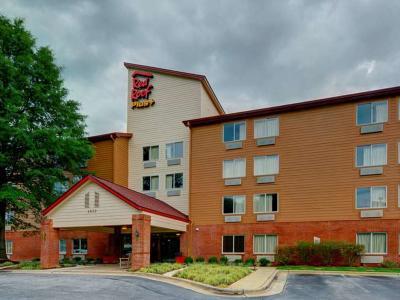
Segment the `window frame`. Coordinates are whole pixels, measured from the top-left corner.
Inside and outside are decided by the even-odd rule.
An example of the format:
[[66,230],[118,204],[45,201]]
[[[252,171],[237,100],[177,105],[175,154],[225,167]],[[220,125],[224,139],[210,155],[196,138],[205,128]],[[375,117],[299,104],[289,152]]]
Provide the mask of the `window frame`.
[[[67,240],[65,239],[59,239],[59,254],[64,255],[68,254],[67,253]],[[61,251],[61,242],[64,241],[65,245],[65,251]]]
[[[387,99],[385,100],[381,100],[365,102],[357,103],[356,110],[356,125],[359,126],[365,126],[379,124],[383,124],[388,122],[389,118],[389,104]],[[371,104],[373,103],[386,103],[387,113],[386,117],[386,121],[382,122],[361,123],[358,122],[358,117],[359,111],[358,113],[358,108],[360,105]],[[372,108],[370,113],[371,115],[371,121],[373,118],[373,111]]]
[[[178,141],[176,142],[166,143],[165,148],[165,157],[167,160],[174,159],[183,158],[184,156],[184,142],[182,141]],[[175,145],[178,144],[182,144],[182,156],[175,156],[168,158],[167,153],[169,152],[167,151],[168,145],[174,145],[174,150],[173,148],[174,152],[173,150],[174,154],[176,152],[175,149]]]
[[[245,249],[246,235],[242,234],[228,234],[226,235],[222,235],[221,238],[221,254],[234,255],[241,255],[245,254]],[[224,237],[226,236],[232,236],[233,238],[233,252],[224,252]],[[243,236],[243,252],[235,252],[235,240],[236,236]]]
[[[266,193],[259,193],[253,194],[253,213],[256,214],[274,214],[279,212],[279,193],[268,192]],[[277,209],[276,211],[264,212],[256,212],[255,209],[255,197],[258,195],[274,195],[274,194],[276,195],[277,203]]]
[[[279,243],[279,238],[278,234],[268,233],[254,233],[253,236],[253,254],[256,255],[276,255],[277,252],[276,249],[278,247]],[[255,236],[275,236],[276,238],[276,245],[275,252],[255,252]],[[266,241],[265,242],[266,244]]]
[[[372,235],[375,234],[385,234],[385,240],[386,244],[385,246],[386,252],[384,253],[379,253],[373,252],[369,253],[365,252],[361,255],[387,255],[388,253],[388,236],[387,232],[383,232],[377,231],[379,232],[357,232],[356,235],[356,244],[360,245],[358,242],[358,235],[361,234],[370,234],[371,237],[370,242],[371,245],[372,241]],[[372,247],[371,248],[372,250]]]
[[[253,124],[253,135],[254,139],[259,139],[273,137],[278,137],[280,134],[280,121],[278,116],[276,117],[272,117],[260,118],[254,119]],[[277,134],[275,135],[268,136],[256,137],[256,123],[262,121],[267,122],[267,120],[277,120]]]
[[[247,166],[246,158],[241,158],[242,157],[238,158],[226,159],[223,160],[222,169],[222,178],[225,179],[229,179],[242,178],[246,177],[247,169],[246,170]],[[226,177],[225,174],[225,162],[228,161],[237,161],[239,160],[243,160],[244,162],[244,172],[243,176]]]
[[[158,145],[151,145],[149,146],[143,146],[142,149],[142,162],[155,162],[159,161],[160,153],[160,146]],[[151,159],[151,149],[157,147],[158,149],[158,158],[156,159]],[[149,160],[144,160],[144,150],[145,148],[149,148]]]
[[[387,143],[378,143],[376,144],[369,144],[357,145],[355,149],[355,166],[358,168],[362,168],[377,167],[386,166],[388,163],[388,158],[387,154],[388,152],[388,148]],[[385,145],[385,162],[384,164],[374,165],[364,165],[362,166],[358,165],[358,149],[359,147],[363,147],[370,146],[371,148],[371,154],[372,152],[372,146],[374,146],[375,145]]]
[[[13,248],[14,245],[13,240],[7,240],[6,238],[5,243],[5,247],[6,255],[13,255],[13,250],[14,246]],[[10,250],[11,248],[11,252]]]
[[[154,192],[159,190],[160,186],[160,176],[158,175],[145,175],[147,176],[142,176],[142,191],[145,192]],[[152,179],[151,181],[152,177],[158,177],[158,188],[156,189],[152,189],[151,185]],[[149,177],[150,179],[150,189],[148,190],[144,190],[144,179],[145,177]]]
[[[174,173],[169,173],[165,175],[165,188],[167,191],[176,190],[183,190],[184,186],[184,176],[183,172],[178,172]],[[175,187],[175,178],[176,174],[182,174],[182,186],[180,187]],[[167,188],[167,177],[173,175],[173,187],[169,188],[168,186]]]
[[[355,190],[355,208],[359,210],[370,210],[387,208],[388,196],[388,191],[387,186],[367,186],[363,187],[356,187]],[[385,206],[383,207],[369,207],[361,208],[357,207],[358,193],[358,189],[362,189],[360,188],[369,188],[370,190],[370,206],[372,202],[371,194],[372,196],[372,189],[375,188],[385,188],[385,199],[386,197]]]
[[[247,137],[247,125],[245,120],[243,121],[239,121],[224,123],[222,125],[222,139],[223,143],[231,143],[236,142],[245,141]],[[234,136],[234,139],[231,141],[225,141],[225,125],[230,125],[228,124],[233,124],[234,126],[234,131],[235,133],[235,128],[236,124],[244,124],[244,137],[241,139],[236,140]]]
[[[257,177],[262,176],[272,176],[279,175],[280,169],[280,155],[278,154],[268,154],[266,155],[257,155],[253,156],[253,176]],[[265,158],[270,157],[277,157],[277,162],[278,168],[276,173],[270,173],[260,174],[256,174],[256,158],[261,158],[263,157]]]
[[[79,255],[87,255],[88,251],[88,239],[86,238],[73,238],[72,241],[72,254]],[[74,246],[74,242],[75,240],[79,240],[79,252],[76,252]],[[83,250],[82,252],[82,240],[86,240],[86,250]]]
[[[222,215],[228,215],[226,216],[233,215],[242,215],[246,214],[246,195],[225,195],[223,196],[222,197]],[[239,197],[243,197],[244,199],[244,208],[243,212],[237,213],[238,212],[229,213],[225,213],[224,210],[224,205],[225,197],[233,197],[231,198]]]

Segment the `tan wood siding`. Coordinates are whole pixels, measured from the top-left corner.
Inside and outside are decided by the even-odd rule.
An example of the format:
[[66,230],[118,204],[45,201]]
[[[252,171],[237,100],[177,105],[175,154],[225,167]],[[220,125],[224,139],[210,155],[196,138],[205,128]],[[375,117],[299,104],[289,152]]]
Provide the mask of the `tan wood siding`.
[[96,176],[112,181],[113,179],[113,142],[111,139],[106,141],[102,141],[94,143],[93,145],[95,152],[92,158],[88,162],[88,170],[95,173]]

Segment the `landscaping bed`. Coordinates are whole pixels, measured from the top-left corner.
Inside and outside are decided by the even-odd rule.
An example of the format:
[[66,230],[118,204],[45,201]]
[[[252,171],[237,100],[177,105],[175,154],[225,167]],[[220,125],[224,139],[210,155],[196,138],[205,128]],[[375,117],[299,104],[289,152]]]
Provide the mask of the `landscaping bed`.
[[320,271],[324,271],[353,272],[372,272],[393,273],[400,273],[400,268],[395,268],[373,267],[359,267],[337,266],[324,266],[320,267],[314,266],[302,266],[297,265],[293,266],[289,265],[284,265],[286,266],[278,266],[277,269],[282,270],[303,270]]
[[140,269],[139,272],[148,273],[159,274],[163,274],[176,270],[180,269],[184,267],[182,264],[174,263],[154,263],[147,267],[143,268]]

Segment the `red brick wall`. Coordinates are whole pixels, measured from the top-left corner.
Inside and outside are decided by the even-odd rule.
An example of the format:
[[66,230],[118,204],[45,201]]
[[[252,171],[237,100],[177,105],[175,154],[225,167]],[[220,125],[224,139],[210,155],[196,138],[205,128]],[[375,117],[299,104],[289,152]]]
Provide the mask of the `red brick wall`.
[[15,261],[26,260],[30,260],[36,258],[40,258],[40,231],[6,231],[6,240],[10,240],[13,241],[13,253],[10,258],[11,260]]
[[400,220],[369,220],[367,221],[337,221],[315,222],[296,222],[286,223],[280,222],[272,223],[240,224],[206,225],[193,226],[191,242],[191,251],[190,255],[194,257],[200,256],[204,257],[215,256],[221,256],[222,248],[222,236],[234,234],[241,235],[245,235],[245,254],[243,258],[254,257],[253,252],[253,234],[277,234],[278,238],[278,245],[291,245],[295,244],[299,241],[308,241],[312,242],[314,236],[321,238],[321,241],[328,240],[356,242],[356,234],[363,232],[387,232],[388,255],[384,259],[400,262],[399,247]]

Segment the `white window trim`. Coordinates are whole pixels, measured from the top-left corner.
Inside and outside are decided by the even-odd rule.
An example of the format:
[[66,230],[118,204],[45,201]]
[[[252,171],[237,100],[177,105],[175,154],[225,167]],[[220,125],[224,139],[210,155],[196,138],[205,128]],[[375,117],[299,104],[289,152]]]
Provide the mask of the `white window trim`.
[[[231,159],[227,159],[223,160],[222,171],[223,179],[227,179],[242,178],[246,177],[247,169],[246,158],[235,158]],[[236,160],[243,160],[244,162],[244,171],[245,171],[243,176],[226,177],[224,173],[225,166],[225,162],[228,161],[234,161]]]
[[[356,107],[356,125],[359,126],[365,126],[377,124],[383,124],[388,122],[389,116],[389,105],[388,100],[379,100],[377,101],[373,101],[358,103]],[[382,102],[386,102],[387,110],[387,120],[383,122],[379,122],[363,123],[364,124],[358,123],[358,107],[359,105],[375,103],[384,103]]]
[[[247,134],[247,126],[246,121],[236,121],[238,122],[233,122],[223,123],[222,126],[222,139],[223,143],[232,143],[246,140]],[[235,139],[232,141],[225,141],[225,131],[224,129],[226,124],[244,124],[244,135],[243,139],[235,140]]]
[[[378,143],[376,144],[368,144],[360,145],[356,146],[355,151],[355,166],[358,168],[366,168],[373,167],[386,166],[387,164],[388,159],[387,155],[388,149],[387,143]],[[372,146],[375,145],[385,145],[385,155],[386,157],[385,162],[384,164],[376,165],[370,165],[362,166],[358,165],[358,150],[357,152],[358,147],[362,147],[369,146],[371,147],[371,153],[372,151]]]
[[224,236],[232,236],[234,237],[233,242],[233,250],[235,250],[235,241],[234,241],[236,236],[243,236],[244,238],[244,248],[245,250],[245,245],[246,239],[245,241],[246,236],[243,234],[226,234],[221,236],[221,252],[222,254],[233,255],[242,255],[246,253],[244,252],[224,252],[223,249],[224,248],[223,241]]
[[65,255],[67,252],[66,250],[68,249],[65,249],[65,251],[61,251],[61,241],[65,241],[65,246],[66,246],[65,248],[67,248],[67,241],[64,239],[60,239],[59,242],[59,254]]
[[259,235],[268,236],[276,236],[276,247],[278,247],[279,243],[279,239],[278,234],[258,233],[254,233],[253,236],[253,254],[258,255],[274,255],[276,254],[276,250],[275,252],[256,252],[254,251],[255,245],[255,236],[261,236]]
[[[88,239],[86,238],[75,238],[71,240],[72,244],[72,254],[79,255],[79,254],[84,255],[86,255],[88,253],[88,249],[82,251],[81,246],[81,240],[86,239],[87,243],[87,248],[89,248],[88,245]],[[80,240],[79,244],[80,246],[79,252],[76,252],[75,248],[74,250],[74,240]]]
[[[280,122],[279,117],[269,117],[265,118],[259,118],[254,120],[253,125],[253,133],[254,139],[259,139],[273,137],[278,137],[280,134]],[[255,130],[256,122],[259,121],[263,121],[268,120],[271,119],[275,119],[277,120],[278,130],[277,135],[266,136],[260,137],[256,137],[255,135],[256,131]]]
[[[362,253],[362,255],[387,255],[388,247],[388,237],[387,232],[357,232],[356,235],[356,244],[358,244],[358,234],[370,234],[372,238],[372,235],[373,234],[382,234],[382,233],[386,235],[386,252],[384,253],[373,253],[375,252],[370,253],[364,252],[366,253]],[[371,243],[372,241],[372,239],[371,238]]]
[[[279,212],[279,193],[256,193],[258,194],[253,194],[253,213],[256,214],[274,214]],[[255,197],[258,195],[273,195],[271,194],[276,194],[277,198],[277,210],[275,211],[267,211],[263,212],[255,211]]]
[[[13,246],[13,240],[6,240],[5,242],[6,250],[5,248],[6,252],[6,255],[13,255],[13,250],[14,246],[13,248],[14,244]],[[10,250],[11,247],[11,252],[7,250]],[[7,245],[11,245],[10,247]]]
[[[146,146],[143,146],[142,149],[142,162],[155,162],[159,161],[160,157],[160,145],[150,145]],[[147,147],[151,148],[149,150],[149,157],[150,159],[151,149],[153,147],[158,147],[158,159],[155,159],[143,160],[143,156],[144,148],[148,148]]]
[[[278,175],[280,171],[280,158],[279,154],[269,154],[267,155],[257,155],[253,157],[253,175],[257,177],[261,176],[265,176]],[[268,157],[271,156],[276,156],[277,158],[277,162],[278,168],[277,172],[261,174],[256,175],[255,173],[256,165],[256,158],[261,157]]]
[[[173,142],[169,142],[165,144],[165,158],[168,159],[175,159],[182,158],[184,157],[185,149],[185,145],[184,141],[175,141]],[[177,157],[167,158],[167,145],[171,144],[175,144],[178,143],[182,143],[182,155],[181,157]],[[159,156],[160,158],[160,155]]]
[[[142,191],[145,192],[149,192],[158,191],[160,187],[160,177],[157,173],[156,175],[148,175],[142,176]],[[151,177],[158,177],[158,189],[151,189]],[[146,177],[150,177],[150,190],[145,190],[143,189],[144,179]]]
[[[184,172],[176,172],[174,173],[169,173],[165,175],[165,189],[168,191],[179,190],[183,190],[184,188]],[[182,187],[176,188],[177,187],[168,188],[167,185],[167,176],[172,175],[173,175],[173,184],[175,181],[175,175],[178,174],[182,174]]]
[[[246,196],[244,195],[225,195],[223,196],[222,197],[222,215],[242,215],[246,214]],[[244,197],[244,211],[241,213],[224,213],[224,198],[227,197],[234,197],[232,198],[239,197]]]
[[[387,186],[364,186],[366,187],[357,187],[355,190],[355,205],[356,209],[361,210],[369,210],[380,209],[387,208],[388,194]],[[376,207],[358,208],[357,205],[357,199],[358,201],[357,190],[360,188],[371,188],[369,189],[376,188],[383,188],[383,187],[385,188],[385,193],[386,199],[385,203],[387,204],[383,207]],[[371,198],[370,200],[370,205],[371,203]]]

